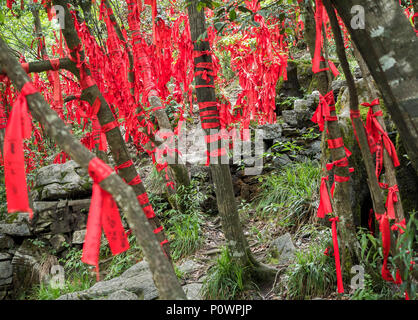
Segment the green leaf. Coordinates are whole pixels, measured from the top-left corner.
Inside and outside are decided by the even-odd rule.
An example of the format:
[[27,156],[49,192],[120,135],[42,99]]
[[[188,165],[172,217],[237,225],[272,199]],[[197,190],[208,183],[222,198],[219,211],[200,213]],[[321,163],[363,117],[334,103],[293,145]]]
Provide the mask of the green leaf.
[[229,18],[232,22],[233,21],[237,18],[237,14],[235,10],[231,10],[229,13]]

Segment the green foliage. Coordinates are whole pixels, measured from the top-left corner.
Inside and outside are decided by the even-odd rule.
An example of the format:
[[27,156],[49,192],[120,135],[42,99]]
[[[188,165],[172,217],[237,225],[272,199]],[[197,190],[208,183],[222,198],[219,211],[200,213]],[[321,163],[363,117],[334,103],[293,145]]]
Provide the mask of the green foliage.
[[112,257],[111,263],[106,269],[107,274],[104,279],[107,280],[120,276],[124,272],[137,263],[141,258],[142,260],[143,254],[141,249],[137,244],[135,236],[132,234],[128,236],[128,240],[131,247],[126,251]]
[[200,210],[200,204],[204,201],[206,197],[201,191],[197,181],[192,180],[190,186],[178,186],[175,197],[175,201],[178,207],[182,208],[182,212],[170,208],[169,203],[160,196],[154,194],[150,194],[150,201],[157,215],[161,216],[163,225],[170,244],[172,259],[177,260],[194,252],[200,247],[203,242],[202,231],[201,233],[202,216]]
[[373,281],[371,276],[365,272],[364,279],[364,288],[355,290],[353,294],[350,298],[353,300],[388,300],[394,298],[392,291],[386,283],[382,288],[377,288]]
[[332,241],[330,233],[329,231],[325,235],[313,241],[311,246],[306,250],[300,250],[296,252],[295,263],[288,268],[286,274],[288,278],[286,282],[287,292],[287,298],[294,299],[311,299],[315,297],[324,297],[334,292],[337,284],[336,280],[335,263],[333,257],[324,254],[325,248],[328,246],[332,246]]
[[[396,246],[397,250],[396,249],[397,254],[393,257],[389,257],[389,261],[392,265],[392,275],[395,279],[395,273],[398,268],[405,270],[401,275],[403,282],[400,286],[400,291],[403,292],[408,288],[409,288],[408,292],[410,292],[409,299],[416,299],[416,284],[410,278],[411,271],[411,267],[416,267],[418,263],[417,246],[417,241],[416,236],[418,229],[418,219],[416,216],[416,212],[411,214],[406,226],[403,230],[403,232],[398,239]],[[398,265],[394,263],[398,261]],[[402,264],[402,268],[399,264]]]
[[242,293],[245,287],[244,284],[244,277],[245,269],[240,266],[232,259],[231,254],[227,248],[223,246],[220,256],[219,256],[215,265],[209,269],[208,275],[203,284],[202,291],[203,296],[207,299],[214,299],[227,300],[238,299]]
[[67,247],[68,251],[65,257],[60,259],[59,262],[63,264],[66,275],[71,275],[72,278],[79,279],[85,279],[89,278],[94,267],[86,264],[81,261],[82,254],[82,250],[75,248],[70,248],[70,245],[66,243],[62,244]]
[[33,288],[30,295],[29,294],[29,299],[34,300],[54,300],[65,294],[80,291],[85,290],[91,287],[93,283],[93,280],[86,276],[83,276],[79,278],[73,278],[65,281],[63,288],[53,286],[49,283],[45,284],[43,283],[34,287]]
[[294,225],[299,223],[309,216],[313,209],[312,204],[312,199],[315,192],[319,189],[320,169],[319,164],[315,161],[308,161],[300,163],[293,163],[286,166],[279,172],[268,175],[265,179],[261,178],[262,185],[261,192],[257,197],[257,212],[261,217],[280,214],[279,220],[289,225]]

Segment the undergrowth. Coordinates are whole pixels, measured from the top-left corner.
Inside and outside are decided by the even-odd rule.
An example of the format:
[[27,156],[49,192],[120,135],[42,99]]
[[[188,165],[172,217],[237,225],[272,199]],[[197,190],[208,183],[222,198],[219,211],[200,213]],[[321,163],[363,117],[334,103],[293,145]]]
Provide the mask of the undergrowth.
[[280,171],[272,174],[268,176],[259,178],[263,184],[260,192],[256,200],[256,206],[257,214],[262,218],[277,217],[283,226],[289,226],[298,225],[304,221],[313,212],[312,201],[314,194],[319,190],[320,168],[317,161],[306,160],[306,162],[296,163],[292,163],[286,166]]
[[202,294],[205,299],[216,300],[226,300],[239,299],[241,296],[246,286],[245,285],[244,277],[245,269],[237,264],[232,258],[229,250],[225,247],[223,247],[221,253],[214,266],[210,268],[202,287]]
[[286,272],[286,280],[282,289],[287,299],[294,299],[298,300],[305,299],[311,299],[317,297],[323,297],[328,295],[335,291],[337,280],[336,282],[335,263],[333,257],[325,255],[324,252],[327,247],[332,245],[332,240],[329,231],[316,239],[313,240],[311,245],[305,250],[299,250],[295,252],[295,260],[293,264],[289,266]]

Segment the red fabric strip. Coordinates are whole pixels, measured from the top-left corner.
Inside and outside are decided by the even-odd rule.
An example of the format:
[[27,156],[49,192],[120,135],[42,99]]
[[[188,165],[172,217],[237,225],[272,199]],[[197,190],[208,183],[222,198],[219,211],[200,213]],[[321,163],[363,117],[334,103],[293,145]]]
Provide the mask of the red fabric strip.
[[331,203],[328,191],[327,183],[326,182],[328,179],[328,177],[322,177],[321,181],[320,192],[320,201],[319,206],[317,212],[317,216],[320,218],[325,218],[326,215],[331,213],[333,212]]
[[342,137],[334,139],[329,139],[327,140],[328,144],[328,147],[331,149],[336,149],[344,146],[344,143]]
[[348,159],[349,158],[345,157],[344,158],[337,160],[331,163],[326,164],[326,168],[328,171],[332,170],[334,166],[341,167],[345,167],[349,165]]
[[139,175],[136,176],[136,177],[131,180],[128,184],[129,185],[134,186],[132,185],[137,185],[141,183],[142,183],[142,181]]
[[348,182],[350,178],[349,176],[347,177],[336,175],[334,175],[334,177],[335,181],[340,183],[344,182]]
[[98,269],[101,233],[103,228],[113,255],[115,255],[125,251],[130,247],[123,227],[118,208],[112,196],[100,187],[99,183],[108,177],[113,171],[108,165],[96,157],[91,160],[88,167],[88,172],[93,180],[93,191],[88,219],[84,245],[83,246],[82,262],[93,265]]
[[155,229],[154,230],[154,234],[156,234],[162,231],[163,230],[163,226],[161,226]]
[[397,192],[399,192],[398,185],[394,185],[388,189],[388,193],[387,200],[385,206],[387,210],[387,214],[389,219],[396,219],[395,212],[394,202],[398,202]]
[[37,91],[30,81],[23,86],[19,95],[13,105],[6,128],[4,143],[4,169],[6,193],[7,205],[9,213],[18,212],[28,212],[30,220],[33,216],[33,212],[29,205],[27,184],[26,182],[25,165],[23,147],[23,139],[30,138],[32,129],[31,119],[28,113],[27,96],[36,93]]
[[115,170],[117,171],[121,169],[127,168],[134,165],[132,160],[131,159],[117,166],[115,166]]
[[115,120],[111,122],[106,124],[101,127],[102,132],[106,133],[107,132],[116,128],[119,126],[119,122],[116,120]]
[[332,223],[332,235],[334,251],[334,255],[336,267],[337,283],[338,293],[344,293],[343,283],[341,269],[340,258],[338,242],[337,229],[337,222],[339,221],[339,217],[334,217],[329,219]]

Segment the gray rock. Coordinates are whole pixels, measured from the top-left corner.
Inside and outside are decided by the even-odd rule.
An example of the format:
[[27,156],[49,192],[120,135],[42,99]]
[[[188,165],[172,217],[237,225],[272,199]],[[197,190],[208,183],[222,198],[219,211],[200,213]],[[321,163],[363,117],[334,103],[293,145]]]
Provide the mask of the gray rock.
[[10,285],[12,283],[12,279],[13,271],[11,260],[3,260],[5,261],[0,261],[0,286]]
[[320,156],[321,152],[321,141],[318,140],[311,143],[307,149],[303,151],[303,155],[304,154],[308,156],[315,157],[318,155]]
[[120,276],[107,281],[102,281],[98,282],[89,289],[82,291],[64,295],[58,298],[58,300],[84,300],[97,299],[103,297],[107,297],[113,293],[120,290],[125,290],[140,296],[145,300],[152,300],[158,298],[158,293],[152,278],[152,274],[146,261],[141,261],[126,271]]
[[61,234],[57,234],[53,236],[52,236],[50,240],[49,241],[53,248],[58,254],[66,249],[64,244],[67,242],[65,237]]
[[78,197],[81,195],[88,195],[91,191],[92,183],[87,174],[75,161],[71,160],[63,164],[54,164],[40,168],[35,179],[35,185],[32,194],[34,200],[54,200],[62,198]]
[[286,233],[273,241],[270,245],[274,248],[273,249],[278,256],[279,264],[290,264],[294,258],[294,253],[296,249],[292,241],[292,239],[290,233]]
[[286,154],[281,155],[281,156],[274,159],[273,158],[273,162],[274,166],[279,167],[284,166],[292,162],[292,161],[288,155]]
[[12,238],[4,234],[0,234],[0,250],[4,249],[8,249],[14,247],[14,242]]
[[347,86],[346,81],[344,80],[333,80],[331,84],[331,89],[335,92],[333,93],[339,94],[340,89]]
[[18,296],[20,292],[24,291],[32,287],[41,283],[45,283],[49,279],[52,266],[58,265],[58,259],[54,256],[50,255],[47,248],[39,244],[34,243],[27,238],[18,249],[12,259],[13,273],[13,281],[14,295]]
[[103,300],[139,300],[139,299],[137,295],[131,292],[124,290],[119,290],[112,293],[106,298]]
[[263,130],[263,134],[264,140],[273,140],[281,137],[282,135],[282,127],[280,124],[276,123],[274,124],[266,124],[258,127],[258,129]]
[[201,293],[201,291],[203,284],[201,283],[191,283],[182,287],[184,291],[186,294],[188,300],[203,300]]
[[179,271],[185,275],[189,275],[197,271],[201,268],[201,265],[198,263],[192,260],[187,260],[182,263],[182,264],[178,266]]
[[294,105],[294,109],[296,112],[303,111],[307,110],[308,109],[312,106],[312,102],[309,100],[297,99],[299,100],[295,100]]
[[283,110],[282,113],[283,118],[284,122],[285,122],[291,126],[295,127],[298,125],[297,114],[295,110]]
[[72,242],[72,244],[83,244],[84,242],[86,231],[87,230],[78,230],[73,233]]
[[19,223],[9,223],[11,224],[5,223],[0,223],[0,233],[12,236],[26,237],[31,235],[31,233],[27,224],[23,222],[21,223],[17,222]]

